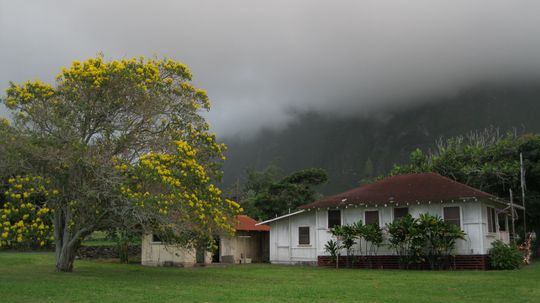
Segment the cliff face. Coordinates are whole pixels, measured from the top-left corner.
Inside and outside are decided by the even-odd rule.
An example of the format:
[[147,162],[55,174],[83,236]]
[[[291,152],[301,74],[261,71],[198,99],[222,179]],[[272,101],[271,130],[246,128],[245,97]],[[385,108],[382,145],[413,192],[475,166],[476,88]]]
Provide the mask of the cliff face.
[[319,167],[328,171],[330,182],[319,189],[327,195],[357,186],[361,179],[386,173],[394,163],[405,163],[410,152],[416,148],[426,150],[433,146],[435,141],[441,137],[445,138],[492,126],[505,130],[515,129],[519,132],[540,132],[540,85],[534,86],[505,88],[495,87],[469,89],[452,98],[422,103],[405,109],[387,109],[387,118],[383,120],[363,117],[334,118],[315,113],[299,114],[294,123],[279,131],[264,131],[248,141],[229,138],[224,140],[228,147],[228,159],[224,165],[225,175],[223,185],[227,187],[244,177],[245,168],[260,169],[272,164],[283,168],[285,173],[308,167]]

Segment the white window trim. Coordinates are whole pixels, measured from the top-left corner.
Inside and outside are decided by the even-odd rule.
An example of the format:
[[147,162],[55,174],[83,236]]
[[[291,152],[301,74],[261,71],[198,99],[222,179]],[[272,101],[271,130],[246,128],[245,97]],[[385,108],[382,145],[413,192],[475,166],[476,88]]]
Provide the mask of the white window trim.
[[459,208],[460,222],[460,228],[463,232],[464,228],[463,215],[463,208],[458,204],[450,204],[446,205],[442,205],[441,210],[441,216],[444,222],[444,208],[451,207],[457,207]]
[[363,225],[366,225],[366,212],[372,211],[376,211],[378,212],[379,222],[379,227],[381,227],[382,221],[382,213],[380,209],[378,208],[366,208],[363,213]]

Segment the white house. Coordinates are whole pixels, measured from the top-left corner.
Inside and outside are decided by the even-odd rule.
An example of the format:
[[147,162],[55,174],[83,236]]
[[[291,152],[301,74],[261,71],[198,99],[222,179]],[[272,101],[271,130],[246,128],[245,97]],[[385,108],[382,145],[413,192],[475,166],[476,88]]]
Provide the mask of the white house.
[[[424,213],[438,215],[447,221],[459,225],[466,234],[466,239],[458,241],[455,252],[458,268],[468,268],[485,269],[487,265],[487,255],[492,242],[498,239],[509,242],[508,223],[508,203],[492,195],[452,180],[434,173],[420,173],[389,177],[352,190],[325,198],[303,206],[298,211],[260,223],[270,225],[270,263],[291,264],[303,263],[324,265],[329,258],[323,247],[332,237],[328,229],[335,225],[354,223],[361,220],[366,224],[375,223],[382,227],[396,219],[409,213],[415,218]],[[394,266],[398,259],[394,251],[384,245],[377,254],[390,260],[388,268]],[[358,244],[355,249],[358,253]]]

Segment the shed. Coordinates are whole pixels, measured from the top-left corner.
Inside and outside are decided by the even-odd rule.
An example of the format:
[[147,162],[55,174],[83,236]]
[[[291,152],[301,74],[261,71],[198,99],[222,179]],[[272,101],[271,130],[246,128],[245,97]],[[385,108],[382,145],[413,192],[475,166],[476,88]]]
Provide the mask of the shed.
[[232,237],[225,236],[220,238],[219,253],[218,251],[219,259],[214,258],[214,261],[225,263],[234,263],[269,262],[269,235],[270,227],[267,225],[256,225],[257,221],[246,215],[240,215],[237,217],[236,234]]
[[143,236],[141,260],[142,265],[153,266],[194,266],[195,264],[224,263],[238,263],[269,262],[269,233],[270,227],[267,225],[256,225],[258,222],[246,215],[237,215],[236,231],[235,235],[231,236],[223,235],[216,235],[215,239],[218,244],[218,251],[213,253],[207,252],[198,256],[194,249],[188,249],[164,243],[155,235],[151,233],[147,233]]

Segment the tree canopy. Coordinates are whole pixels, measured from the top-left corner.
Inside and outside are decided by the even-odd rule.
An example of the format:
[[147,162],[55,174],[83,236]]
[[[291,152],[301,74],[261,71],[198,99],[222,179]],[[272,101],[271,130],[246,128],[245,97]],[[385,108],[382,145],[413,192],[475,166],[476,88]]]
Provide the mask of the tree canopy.
[[419,148],[411,153],[409,163],[404,165],[395,165],[390,175],[407,173],[433,171],[468,185],[507,199],[509,195],[509,189],[513,189],[515,202],[519,204],[521,200],[520,189],[520,153],[523,154],[526,177],[526,191],[527,225],[538,234],[540,234],[540,135],[534,134],[517,135],[511,132],[504,134],[493,128],[482,131],[474,132],[464,136],[460,136],[437,142],[437,148],[425,154]]
[[317,192],[312,188],[327,181],[327,176],[324,170],[317,168],[312,168],[296,171],[282,178],[278,178],[279,169],[272,166],[262,171],[248,171],[248,177],[243,190],[242,205],[246,210],[249,215],[260,220],[263,220],[284,214],[289,211],[296,210],[299,206],[314,201],[318,196]]
[[[159,234],[164,241],[188,246],[203,242],[208,244],[213,234],[234,231],[234,216],[241,211],[239,204],[222,198],[222,193],[214,184],[222,177],[221,166],[225,146],[217,142],[202,114],[211,108],[206,92],[191,85],[192,74],[184,64],[168,59],[163,60],[139,58],[106,61],[101,55],[82,62],[74,61],[69,68],[63,68],[53,85],[34,80],[21,84],[11,83],[2,102],[12,111],[13,125],[3,121],[0,126],[0,135],[3,142],[11,142],[0,147],[2,177],[8,188],[2,200],[4,216],[8,208],[20,214],[16,217],[0,216],[2,225],[18,223],[26,227],[4,230],[10,234],[2,240],[2,245],[13,243],[11,234],[25,235],[35,216],[23,217],[22,204],[40,200],[41,210],[49,208],[57,260],[57,271],[72,271],[76,248],[84,238],[95,230],[105,230],[115,226],[126,227]],[[25,186],[19,183],[27,177],[39,176],[43,189],[38,193],[27,191]],[[38,194],[45,198],[33,199]],[[10,182],[15,178],[14,187]]]

